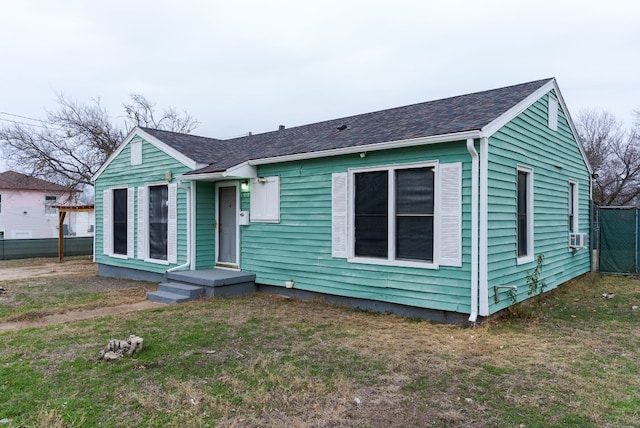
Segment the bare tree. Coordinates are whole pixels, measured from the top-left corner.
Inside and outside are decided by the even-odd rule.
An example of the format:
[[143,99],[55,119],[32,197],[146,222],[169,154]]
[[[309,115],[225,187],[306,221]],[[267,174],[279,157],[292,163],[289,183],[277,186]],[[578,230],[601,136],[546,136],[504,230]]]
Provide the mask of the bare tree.
[[584,150],[593,170],[598,176],[594,183],[593,192],[593,199],[600,206],[615,206],[636,205],[640,204],[640,132],[640,112],[636,112],[636,121],[630,130],[625,130],[621,121],[617,120],[613,115],[606,111],[586,110],[580,113],[576,122],[577,131]]
[[123,104],[129,126],[138,126],[147,127],[182,133],[190,133],[200,123],[186,112],[178,113],[176,109],[172,107],[165,109],[159,117],[156,112],[156,104],[147,100],[142,94],[130,94],[131,102]]
[[123,104],[125,112],[123,125],[117,126],[101,103],[100,98],[93,98],[87,103],[82,104],[72,100],[61,93],[57,95],[58,111],[47,112],[47,119],[32,125],[17,123],[0,128],[0,146],[9,166],[27,174],[67,186],[71,189],[80,190],[92,186],[91,178],[105,161],[118,147],[131,129],[136,126],[143,126],[185,133],[191,132],[199,122],[186,113],[180,114],[173,108],[169,108],[156,118],[155,105],[140,94],[130,95],[131,101]]

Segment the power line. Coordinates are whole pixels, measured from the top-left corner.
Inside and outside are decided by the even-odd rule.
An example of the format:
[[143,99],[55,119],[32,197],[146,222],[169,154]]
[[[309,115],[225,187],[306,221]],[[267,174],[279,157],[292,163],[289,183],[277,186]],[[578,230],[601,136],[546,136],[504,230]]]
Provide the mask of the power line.
[[21,115],[14,114],[1,111],[0,110],[0,114],[4,114],[5,115],[33,121],[35,121],[43,123],[49,123],[49,122],[41,120],[42,119],[37,119]]
[[[18,121],[13,120],[0,117],[0,121],[4,121],[13,123],[17,124],[22,125],[37,127],[47,129],[49,128],[47,126],[34,124]],[[42,122],[45,123],[47,122]]]

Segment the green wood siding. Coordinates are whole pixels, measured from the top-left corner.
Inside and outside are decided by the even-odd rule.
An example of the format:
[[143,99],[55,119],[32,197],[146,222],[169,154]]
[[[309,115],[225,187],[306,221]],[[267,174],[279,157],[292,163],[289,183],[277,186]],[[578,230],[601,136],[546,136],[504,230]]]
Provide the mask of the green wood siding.
[[[138,209],[135,210],[134,226],[136,230],[134,246],[135,250],[135,258],[128,259],[111,257],[103,253],[103,200],[103,191],[115,187],[125,186],[136,189],[135,196],[135,204],[137,209],[138,203],[137,187],[152,184],[166,183],[165,172],[170,171],[174,177],[178,175],[189,171],[187,167],[146,141],[142,142],[143,161],[141,165],[131,165],[130,143],[111,162],[98,178],[95,183],[96,231],[96,244],[95,257],[97,263],[126,268],[143,270],[158,273],[162,273],[173,265],[146,262],[137,258],[137,239]],[[186,191],[178,186],[177,199],[178,232],[177,241],[178,266],[186,262],[187,244],[187,216]],[[140,139],[138,136],[131,141]],[[185,187],[190,186],[187,181]]]
[[[564,112],[559,107],[558,130],[553,132],[547,125],[548,93],[489,138],[488,238],[489,294],[490,312],[494,312],[511,304],[503,290],[500,304],[494,304],[494,285],[518,285],[518,300],[527,299],[526,274],[532,271],[536,264],[535,258],[540,254],[545,256],[541,279],[546,281],[547,289],[551,289],[568,280],[590,270],[589,249],[570,252],[568,245],[568,218],[569,180],[578,182],[579,200],[579,232],[589,233],[589,173],[572,134]],[[516,183],[518,166],[533,168],[534,216],[534,262],[517,265],[516,244]]]
[[[262,166],[258,172],[259,176],[280,176],[281,220],[278,224],[252,222],[249,226],[241,227],[241,269],[257,273],[257,283],[282,286],[286,280],[295,279],[295,288],[343,296],[377,300],[440,310],[468,313],[470,308],[470,199],[471,159],[464,142],[453,143],[368,153],[364,160],[355,155]],[[461,268],[443,267],[437,270],[405,267],[350,263],[345,259],[333,258],[331,254],[331,173],[343,172],[352,167],[365,167],[427,161],[431,160],[446,162],[463,162],[463,264]],[[248,194],[243,194],[242,209],[248,209]]]

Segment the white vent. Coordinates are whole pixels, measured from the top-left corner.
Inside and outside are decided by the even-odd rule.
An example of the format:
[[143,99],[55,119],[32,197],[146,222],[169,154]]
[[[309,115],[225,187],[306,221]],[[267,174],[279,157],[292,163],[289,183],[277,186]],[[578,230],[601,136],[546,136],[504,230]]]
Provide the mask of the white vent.
[[576,249],[580,248],[584,248],[586,247],[587,239],[587,235],[584,233],[570,233],[569,236],[569,247],[572,248]]

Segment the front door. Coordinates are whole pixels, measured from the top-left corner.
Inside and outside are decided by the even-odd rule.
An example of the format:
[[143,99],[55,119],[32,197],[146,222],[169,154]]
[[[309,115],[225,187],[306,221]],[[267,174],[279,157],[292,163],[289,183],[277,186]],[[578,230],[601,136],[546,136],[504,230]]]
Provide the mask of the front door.
[[238,225],[237,221],[238,217],[237,206],[237,187],[234,183],[233,185],[221,185],[218,187],[217,238],[217,264],[237,266],[237,245]]

